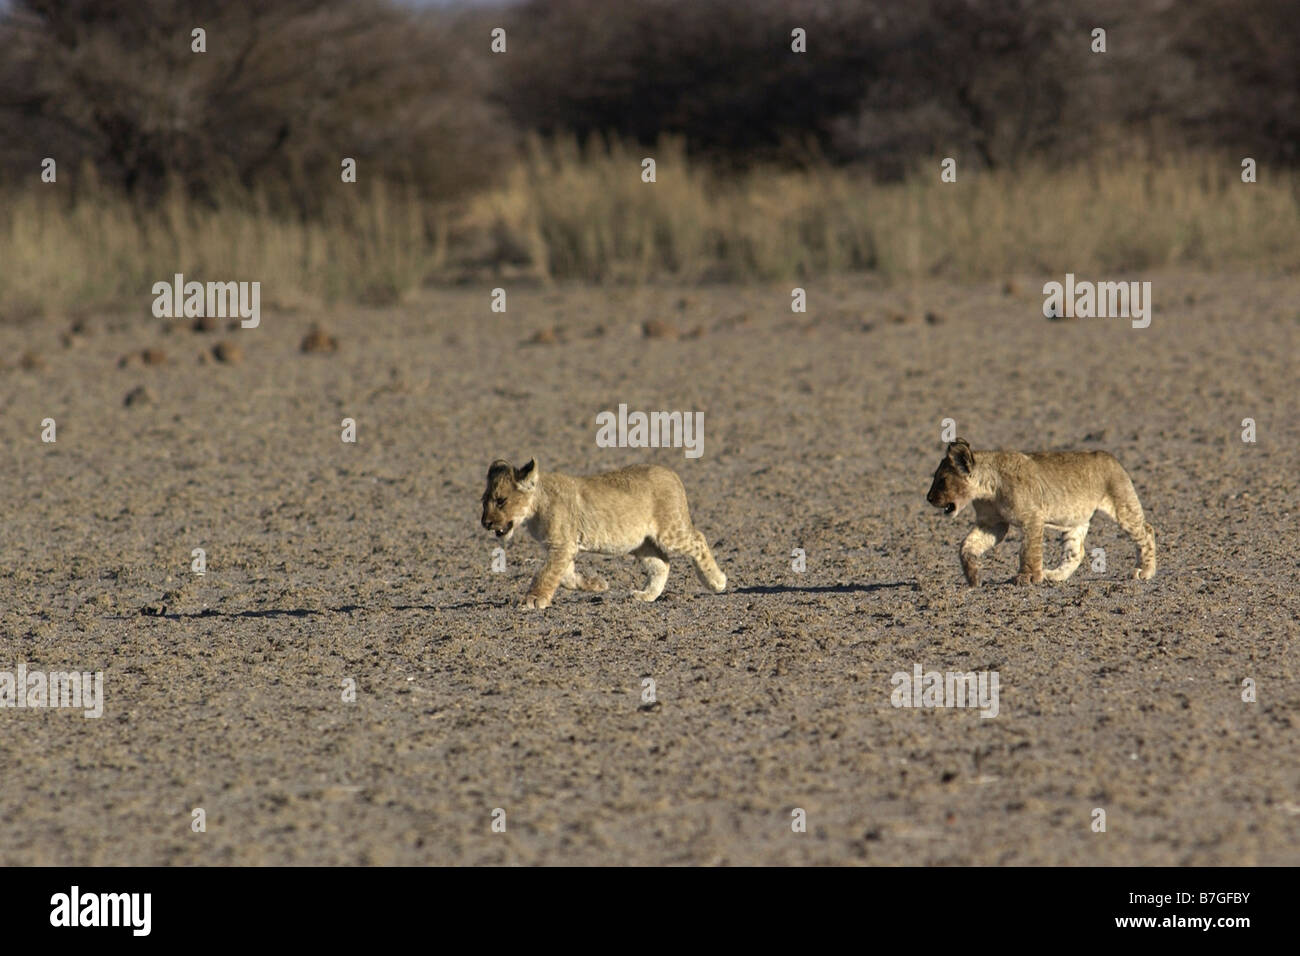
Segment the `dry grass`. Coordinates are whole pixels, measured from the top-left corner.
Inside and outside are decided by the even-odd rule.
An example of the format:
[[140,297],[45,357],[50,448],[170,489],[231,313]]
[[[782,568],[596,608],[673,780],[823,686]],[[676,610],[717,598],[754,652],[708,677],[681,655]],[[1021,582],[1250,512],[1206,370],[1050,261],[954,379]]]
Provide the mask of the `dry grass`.
[[423,283],[522,257],[541,278],[597,281],[797,279],[828,272],[870,270],[892,280],[938,275],[975,279],[1021,274],[1123,274],[1163,266],[1293,272],[1300,262],[1300,174],[1264,169],[1259,184],[1242,184],[1235,159],[1186,155],[1161,161],[1087,162],[1066,170],[1036,166],[1018,172],[960,173],[958,184],[939,183],[937,160],[907,182],[878,185],[854,170],[758,171],[724,177],[687,160],[680,143],[667,142],[649,153],[657,160],[657,183],[641,182],[641,152],[617,145],[587,148],[563,142],[545,147],[535,142],[503,183],[452,212],[377,188],[334,204],[322,218],[307,223],[276,218],[248,196],[213,210],[175,196],[144,214],[81,177],[72,203],[64,186],[41,186],[12,196],[0,209],[0,307],[6,314],[70,310],[127,302],[151,302],[150,285],[179,271],[199,279],[262,280],[265,303],[287,305],[305,301],[391,302]]
[[1243,265],[1286,270],[1300,266],[1300,176],[1288,171],[1251,185],[1241,183],[1237,160],[1189,155],[1163,161],[1090,162],[1067,170],[1035,166],[1017,172],[959,173],[957,184],[940,183],[938,159],[904,184],[878,184],[851,170],[763,171],[722,179],[688,163],[679,144],[669,143],[650,153],[657,159],[657,182],[648,185],[639,178],[642,155],[621,147],[580,152],[571,142],[547,148],[535,145],[504,187],[479,199],[476,216],[516,235],[550,277],[642,280],[667,273],[686,278],[792,278],[837,271],[874,270],[889,278],[935,275],[982,278],[1018,273],[1121,272],[1175,264],[1212,269]]
[[185,200],[177,190],[152,211],[142,211],[82,175],[73,202],[53,184],[10,195],[0,210],[0,315],[37,314],[152,303],[151,285],[181,271],[187,278],[262,281],[264,305],[293,306],[308,302],[344,301],[390,303],[442,267],[447,245],[434,211],[408,196],[393,194],[382,187],[346,194],[352,197],[332,204],[321,218],[307,223],[271,215],[257,198],[244,196],[217,209]]

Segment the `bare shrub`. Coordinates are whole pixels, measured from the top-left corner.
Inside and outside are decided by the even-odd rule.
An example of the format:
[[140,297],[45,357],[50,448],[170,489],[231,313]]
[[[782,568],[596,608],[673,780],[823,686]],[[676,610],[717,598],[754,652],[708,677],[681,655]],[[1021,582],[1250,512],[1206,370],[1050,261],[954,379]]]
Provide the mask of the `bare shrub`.
[[[7,133],[0,157],[12,177],[33,175],[41,156],[54,156],[69,173],[90,160],[104,184],[119,187],[133,199],[156,200],[173,180],[192,198],[214,203],[234,193],[255,191],[276,207],[314,214],[340,179],[341,159],[356,158],[361,177],[408,184],[426,198],[454,195],[486,183],[508,153],[510,140],[502,122],[478,92],[482,57],[471,56],[454,17],[419,17],[380,0],[261,0],[257,3],[224,3],[217,0],[15,0],[0,23],[0,116]],[[191,52],[191,30],[205,29],[207,53]]]

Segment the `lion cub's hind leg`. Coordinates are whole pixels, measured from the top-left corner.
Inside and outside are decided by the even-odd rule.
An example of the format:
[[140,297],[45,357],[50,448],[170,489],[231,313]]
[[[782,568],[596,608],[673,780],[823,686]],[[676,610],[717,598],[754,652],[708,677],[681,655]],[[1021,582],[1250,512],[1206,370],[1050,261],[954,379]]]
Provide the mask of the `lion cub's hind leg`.
[[1133,578],[1148,580],[1154,577],[1157,565],[1154,530],[1150,523],[1144,521],[1142,527],[1142,536],[1139,540],[1140,566],[1134,571]]
[[1064,581],[1072,575],[1082,561],[1084,552],[1084,541],[1090,525],[1086,522],[1069,530],[1065,533],[1063,558],[1061,563],[1056,569],[1044,570],[1043,577],[1045,581]]
[[1153,527],[1144,519],[1139,505],[1136,513],[1131,510],[1116,507],[1116,519],[1121,528],[1135,543],[1138,549],[1138,566],[1132,574],[1132,578],[1145,580],[1154,577],[1156,569],[1156,557]]
[[657,539],[657,544],[670,554],[683,554],[691,560],[698,577],[705,586],[716,593],[720,593],[726,589],[726,575],[718,566],[702,533],[692,527],[684,530],[676,530],[660,534]]
[[568,589],[595,592],[602,592],[608,589],[609,585],[604,578],[597,574],[583,574],[577,571],[572,562],[561,579],[561,587]]
[[1130,480],[1126,476],[1122,484],[1112,489],[1110,507],[1117,524],[1137,544],[1139,564],[1131,576],[1137,579],[1151,579],[1156,571],[1156,555],[1153,527],[1145,521],[1142,507]]
[[1051,581],[1065,581],[1074,573],[1082,562],[1085,550],[1084,545],[1090,524],[1087,522],[1066,531],[1064,538],[1064,546],[1061,564],[1057,568],[1044,571],[1044,579]]
[[645,588],[631,593],[634,598],[647,602],[654,602],[662,592],[669,574],[669,567],[666,554],[649,539],[630,553],[639,559],[648,576]]

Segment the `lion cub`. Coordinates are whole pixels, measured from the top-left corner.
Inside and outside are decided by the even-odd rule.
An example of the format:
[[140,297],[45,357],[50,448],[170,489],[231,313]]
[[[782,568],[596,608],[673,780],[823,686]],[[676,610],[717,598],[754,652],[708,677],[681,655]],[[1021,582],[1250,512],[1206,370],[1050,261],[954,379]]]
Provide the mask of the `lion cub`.
[[574,569],[574,558],[583,551],[614,555],[632,554],[639,558],[649,577],[643,590],[633,592],[633,597],[651,603],[661,594],[669,573],[668,556],[682,554],[690,558],[701,581],[714,592],[723,592],[727,578],[717,565],[702,534],[695,529],[689,513],[683,483],[674,471],[656,465],[640,465],[590,476],[576,477],[553,472],[542,473],[532,458],[518,470],[502,459],[493,462],[488,471],[481,523],[500,538],[509,539],[518,525],[524,524],[532,536],[547,545],[548,554],[522,602],[527,608],[548,608],[558,587],[594,591],[605,591],[609,585],[598,575],[582,575]]
[[[1023,539],[1017,583],[1066,580],[1082,561],[1084,540],[1093,514],[1099,510],[1115,520],[1139,547],[1139,565],[1132,577],[1149,580],[1156,571],[1154,531],[1144,519],[1143,510],[1128,474],[1114,457],[1105,452],[1049,452],[1030,454],[1002,451],[975,451],[960,437],[948,445],[947,454],[936,471],[926,500],[949,515],[957,515],[968,503],[974,506],[977,524],[961,545],[960,558],[967,581],[974,587],[979,583],[978,558],[1001,541],[1012,524],[1022,529]],[[1045,572],[1042,567],[1043,529],[1065,532],[1065,553],[1060,567]]]

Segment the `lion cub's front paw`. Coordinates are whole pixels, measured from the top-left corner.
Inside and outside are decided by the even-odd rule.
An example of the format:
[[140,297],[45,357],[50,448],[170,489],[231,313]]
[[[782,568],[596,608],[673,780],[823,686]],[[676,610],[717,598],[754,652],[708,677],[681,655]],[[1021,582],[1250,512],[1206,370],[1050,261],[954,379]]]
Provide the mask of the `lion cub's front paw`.
[[541,595],[528,593],[521,602],[521,607],[529,609],[545,609],[551,605],[551,599]]
[[1141,568],[1133,570],[1132,578],[1136,580],[1148,580],[1154,577],[1154,571],[1148,572]]
[[1018,585],[1024,585],[1040,583],[1043,579],[1042,571],[1032,572],[1022,571],[1014,578],[1014,583]]
[[583,578],[582,589],[591,592],[603,592],[609,590],[609,585],[603,577],[590,575]]

